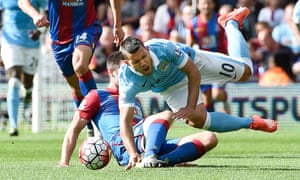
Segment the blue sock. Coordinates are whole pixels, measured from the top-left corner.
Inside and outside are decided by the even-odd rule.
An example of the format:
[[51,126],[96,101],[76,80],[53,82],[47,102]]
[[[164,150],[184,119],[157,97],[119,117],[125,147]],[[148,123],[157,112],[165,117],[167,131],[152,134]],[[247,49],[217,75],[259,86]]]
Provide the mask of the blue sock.
[[241,32],[240,33],[238,22],[237,22],[233,20],[230,20],[226,22],[225,30],[228,41],[230,41],[228,44],[228,53],[230,57],[238,58],[242,58],[243,63],[245,63],[250,67],[252,71],[253,66],[252,61],[250,57],[250,54],[248,45]]
[[165,141],[168,129],[169,129],[169,125],[168,121],[159,119],[155,120],[149,125],[146,136],[146,142],[145,153],[144,157],[153,156],[153,155],[157,155],[160,150],[161,146]]
[[194,140],[191,142],[189,142],[179,146],[173,151],[169,153],[163,155],[158,158],[167,162],[168,162],[168,165],[173,166],[179,163],[188,162],[193,161],[199,158],[203,155],[204,155],[206,151],[204,145],[198,140]]
[[[75,92],[72,92],[73,100],[76,107],[77,109],[79,107],[80,103],[81,102],[83,98],[80,98],[76,96]],[[91,122],[90,121],[88,122],[86,127],[88,128],[86,129],[93,129],[93,126]]]
[[206,115],[210,116],[210,124],[208,128],[208,130],[218,132],[225,132],[237,130],[244,128],[249,128],[252,121],[252,118],[244,118],[232,116],[225,113],[219,112],[212,112]]
[[17,129],[18,127],[18,112],[20,100],[19,92],[21,83],[17,78],[10,78],[8,84],[7,102],[8,113],[9,117],[10,124],[12,128]]
[[92,73],[89,69],[85,74],[79,77],[79,83],[81,91],[84,96],[88,94],[88,92],[92,89],[96,89],[97,87],[96,88],[96,83],[92,75]]

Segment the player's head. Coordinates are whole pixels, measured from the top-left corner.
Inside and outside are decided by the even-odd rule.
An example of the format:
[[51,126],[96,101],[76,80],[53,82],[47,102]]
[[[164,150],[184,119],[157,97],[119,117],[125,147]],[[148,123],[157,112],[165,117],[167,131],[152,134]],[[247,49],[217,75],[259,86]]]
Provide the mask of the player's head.
[[114,88],[118,88],[119,83],[119,69],[121,61],[123,58],[121,52],[117,51],[109,55],[106,61],[107,71],[108,71],[109,79],[110,86],[114,86]]
[[122,43],[120,49],[125,61],[129,66],[133,67],[134,70],[144,75],[150,75],[152,72],[152,60],[149,51],[144,45],[142,41],[137,38],[133,37],[127,37]]

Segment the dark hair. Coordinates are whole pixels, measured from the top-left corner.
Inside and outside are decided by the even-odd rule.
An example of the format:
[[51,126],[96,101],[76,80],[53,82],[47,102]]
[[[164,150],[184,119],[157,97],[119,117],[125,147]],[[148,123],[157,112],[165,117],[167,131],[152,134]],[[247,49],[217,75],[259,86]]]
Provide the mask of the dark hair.
[[106,63],[107,69],[112,69],[114,70],[119,68],[120,67],[120,63],[123,58],[122,53],[120,51],[116,51],[112,53],[107,57]]
[[122,43],[120,47],[120,51],[121,51],[124,58],[126,58],[126,53],[133,53],[137,52],[140,47],[145,47],[142,41],[139,39],[138,38],[129,36],[129,37],[126,38]]
[[295,76],[292,71],[292,66],[293,60],[289,53],[286,52],[282,50],[280,50],[276,52],[273,56],[275,65],[281,67],[288,75],[292,80],[295,80]]

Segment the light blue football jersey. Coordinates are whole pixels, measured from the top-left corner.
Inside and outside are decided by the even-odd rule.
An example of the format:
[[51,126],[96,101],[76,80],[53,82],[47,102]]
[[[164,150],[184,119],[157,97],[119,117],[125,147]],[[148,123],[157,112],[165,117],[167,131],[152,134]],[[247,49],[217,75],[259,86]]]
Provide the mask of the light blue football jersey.
[[195,55],[195,51],[193,49],[186,45],[178,43],[174,43],[170,41],[161,39],[154,39],[149,41],[145,42],[145,46],[149,48],[150,54],[152,60],[153,70],[151,75],[145,76],[136,71],[131,67],[126,64],[122,64],[120,68],[119,80],[120,102],[120,107],[125,106],[130,107],[134,106],[135,96],[140,92],[144,92],[150,90],[154,92],[162,92],[179,82],[185,78],[186,74],[180,70],[186,64],[189,56],[193,60]]
[[[39,46],[40,42],[37,40],[38,41],[33,41],[29,36],[29,32],[32,30],[36,29],[36,27],[33,22],[31,18],[23,12],[22,11],[18,6],[18,0],[0,0],[0,10],[4,10],[2,16],[2,38],[7,42],[11,44],[14,44],[30,48],[35,48]],[[37,9],[43,8],[46,9],[47,5],[47,0],[31,0],[32,5]]]

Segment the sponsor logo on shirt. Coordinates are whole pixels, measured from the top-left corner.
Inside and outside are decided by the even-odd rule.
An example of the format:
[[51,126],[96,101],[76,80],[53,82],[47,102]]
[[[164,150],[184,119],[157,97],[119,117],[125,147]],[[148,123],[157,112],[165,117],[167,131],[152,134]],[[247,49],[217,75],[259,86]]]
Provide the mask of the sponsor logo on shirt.
[[62,5],[65,6],[73,7],[80,6],[84,6],[84,0],[62,0]]
[[182,51],[180,49],[176,48],[175,50],[175,54],[179,57],[182,55]]
[[170,64],[166,61],[162,61],[164,62],[160,63],[158,68],[160,71],[164,71],[166,68],[167,70],[167,68],[169,65]]

